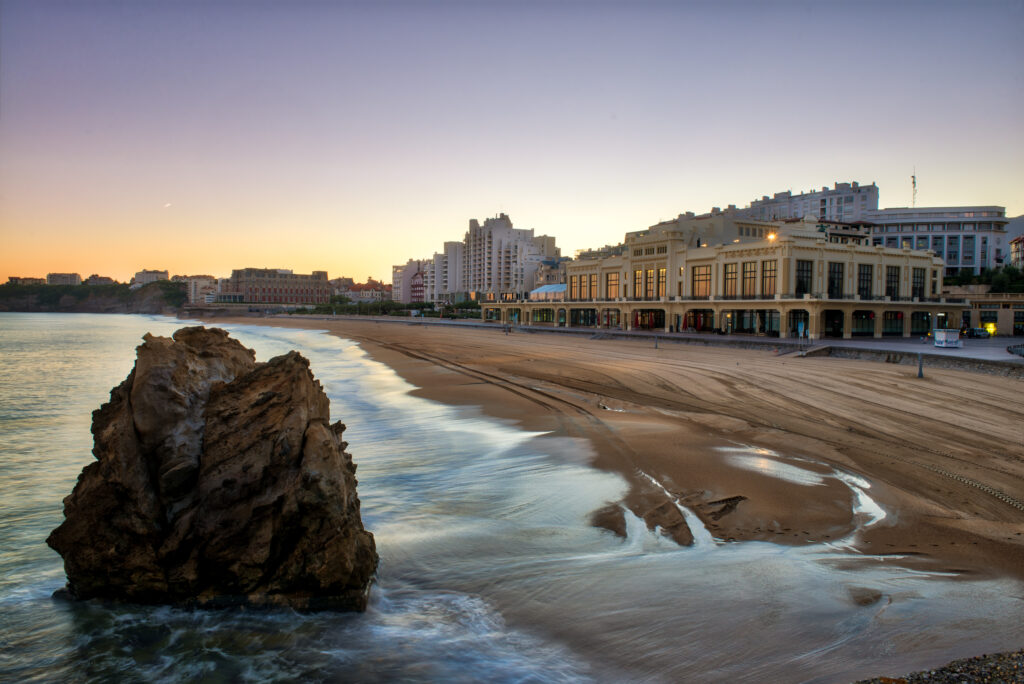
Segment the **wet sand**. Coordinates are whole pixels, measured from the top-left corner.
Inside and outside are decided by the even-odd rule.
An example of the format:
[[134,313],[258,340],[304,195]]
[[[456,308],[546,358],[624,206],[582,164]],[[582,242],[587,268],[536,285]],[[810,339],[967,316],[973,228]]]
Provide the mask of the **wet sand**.
[[[500,327],[480,329],[365,321],[282,318],[215,319],[210,321],[322,329],[358,341],[367,352],[419,388],[415,394],[450,404],[479,406],[486,414],[518,423],[525,429],[587,439],[595,451],[594,466],[621,474],[631,486],[625,506],[684,545],[693,538],[676,502],[694,510],[715,538],[727,541],[762,540],[791,545],[841,541],[866,554],[892,556],[897,563],[971,577],[1024,574],[1024,385],[1018,380],[951,370],[929,370],[918,380],[916,368],[882,363],[678,345],[655,346],[648,340],[603,340],[557,334],[503,333]],[[855,513],[856,491],[833,475],[837,473],[867,480],[870,496],[886,513],[882,520],[852,535],[869,512]],[[619,502],[594,512],[593,523],[620,534],[625,528]]]

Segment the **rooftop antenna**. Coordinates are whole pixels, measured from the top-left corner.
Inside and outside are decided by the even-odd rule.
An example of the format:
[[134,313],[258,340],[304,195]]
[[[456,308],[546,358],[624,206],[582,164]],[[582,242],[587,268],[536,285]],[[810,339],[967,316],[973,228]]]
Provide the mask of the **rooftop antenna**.
[[916,176],[916,165],[913,170],[912,181],[912,189],[913,187],[912,196],[912,208],[916,208],[917,183]]

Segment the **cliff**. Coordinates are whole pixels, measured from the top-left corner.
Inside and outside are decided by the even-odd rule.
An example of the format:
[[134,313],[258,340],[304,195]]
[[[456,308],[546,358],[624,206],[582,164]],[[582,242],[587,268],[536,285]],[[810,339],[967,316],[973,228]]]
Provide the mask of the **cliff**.
[[160,281],[132,290],[125,284],[91,286],[87,285],[0,285],[0,311],[46,313],[136,313],[149,314],[174,313],[186,301],[185,283]]
[[362,528],[353,461],[340,438],[345,426],[329,422],[329,401],[301,355],[294,351],[262,363],[223,330],[197,327],[179,329],[171,339],[146,335],[132,372],[93,416],[95,462],[85,467],[71,495],[64,499],[65,520],[46,540],[64,558],[69,593],[74,597],[207,606],[243,605],[287,605],[300,610],[336,609],[363,610],[378,560],[372,535]]

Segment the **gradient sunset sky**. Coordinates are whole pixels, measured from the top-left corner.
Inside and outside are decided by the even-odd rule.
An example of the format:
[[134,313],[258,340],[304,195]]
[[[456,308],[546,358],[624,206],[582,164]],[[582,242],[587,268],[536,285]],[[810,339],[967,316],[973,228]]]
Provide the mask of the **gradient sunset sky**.
[[684,212],[737,205],[783,190],[804,191],[843,181],[878,182],[881,207],[910,206],[913,168],[919,178],[918,206],[985,204],[1005,206],[1010,217],[1024,213],[1024,1],[1008,2],[345,2],[0,0],[0,279],[67,271],[126,279],[142,268],[227,277],[233,267],[272,267],[390,281],[391,265],[432,255],[447,240],[462,240],[469,219],[508,213],[516,226],[555,236],[563,254],[621,241],[623,235]]

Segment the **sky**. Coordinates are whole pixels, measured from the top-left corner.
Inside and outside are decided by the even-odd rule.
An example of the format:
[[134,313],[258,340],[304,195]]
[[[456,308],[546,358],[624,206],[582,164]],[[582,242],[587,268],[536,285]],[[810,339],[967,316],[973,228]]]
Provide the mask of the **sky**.
[[462,240],[469,221],[507,213],[517,227],[555,236],[563,254],[622,241],[624,234],[689,211],[700,213],[787,190],[804,191],[849,181],[880,185],[880,207],[911,206],[911,173],[918,177],[917,206],[1000,205],[1012,216],[1024,215],[1024,0],[993,2],[683,2],[465,1],[453,2],[0,0],[0,279],[60,272],[106,275],[124,281],[141,268],[225,277],[233,268],[264,267],[390,281],[392,265],[440,252],[444,241]]

